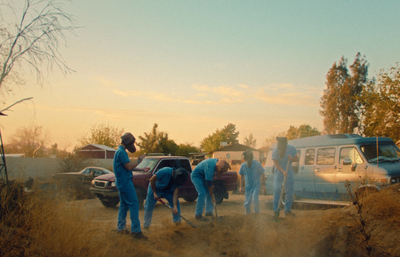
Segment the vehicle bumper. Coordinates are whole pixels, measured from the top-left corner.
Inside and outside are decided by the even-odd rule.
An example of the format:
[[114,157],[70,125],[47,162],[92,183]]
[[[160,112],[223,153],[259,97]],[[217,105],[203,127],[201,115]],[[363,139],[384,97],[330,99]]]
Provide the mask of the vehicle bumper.
[[99,197],[119,197],[119,195],[118,190],[114,189],[97,188],[91,187],[90,190],[92,193]]

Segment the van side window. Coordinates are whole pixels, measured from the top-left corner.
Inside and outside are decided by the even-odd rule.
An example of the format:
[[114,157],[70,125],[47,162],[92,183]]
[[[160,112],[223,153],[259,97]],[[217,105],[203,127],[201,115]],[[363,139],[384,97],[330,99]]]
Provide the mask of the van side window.
[[334,164],[335,156],[335,148],[319,148],[317,154],[317,164],[320,165],[332,165]]
[[305,155],[305,165],[313,165],[314,163],[315,153],[315,149],[307,149]]
[[339,163],[342,164],[344,159],[349,159],[354,163],[358,164],[363,163],[363,161],[358,151],[355,147],[344,147],[340,149]]

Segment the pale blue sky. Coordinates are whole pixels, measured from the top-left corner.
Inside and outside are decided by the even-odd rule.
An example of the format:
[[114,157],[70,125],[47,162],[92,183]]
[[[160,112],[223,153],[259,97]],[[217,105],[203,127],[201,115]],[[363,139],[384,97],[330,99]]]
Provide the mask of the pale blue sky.
[[399,19],[400,1],[184,1],[128,1],[80,0],[66,6],[83,28],[76,31],[76,36],[69,36],[67,47],[60,49],[66,61],[77,72],[65,77],[56,71],[49,75],[47,82],[42,89],[31,83],[15,91],[15,95],[8,96],[8,103],[29,96],[34,96],[33,103],[26,103],[15,107],[8,117],[2,119],[2,131],[5,142],[17,127],[41,125],[50,131],[52,142],[58,142],[61,147],[73,147],[77,138],[87,132],[93,124],[106,123],[130,131],[136,136],[150,131],[154,123],[158,123],[161,130],[169,133],[170,137],[178,143],[191,143],[198,146],[203,138],[230,123],[236,124],[240,143],[252,132],[257,140],[257,147],[261,147],[265,139],[294,125],[308,124],[323,131],[322,118],[319,113],[319,100],[325,88],[325,76],[332,64],[344,56],[351,64],[358,51],[370,62],[369,77],[376,76],[382,68],[387,69],[400,60],[400,23]]

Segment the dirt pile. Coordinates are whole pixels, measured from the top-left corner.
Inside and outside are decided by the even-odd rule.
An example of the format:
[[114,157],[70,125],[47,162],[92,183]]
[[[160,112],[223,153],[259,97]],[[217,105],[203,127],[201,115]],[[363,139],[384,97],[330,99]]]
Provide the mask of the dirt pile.
[[[357,209],[353,206],[338,209],[306,211],[300,212],[293,218],[284,218],[276,224],[270,214],[261,214],[224,216],[222,220],[216,222],[198,223],[200,228],[192,228],[183,224],[177,227],[165,219],[165,225],[155,231],[150,231],[148,242],[133,242],[132,246],[124,246],[124,252],[141,256],[161,255],[166,256],[257,256],[368,256],[365,239],[360,232],[360,214],[365,220],[364,228],[370,235],[369,243],[372,248],[371,256],[400,256],[400,248],[399,244],[400,234],[400,185],[394,185],[362,199],[361,213],[357,213]],[[118,255],[118,247],[114,244],[112,252]],[[120,256],[125,256],[122,252]]]

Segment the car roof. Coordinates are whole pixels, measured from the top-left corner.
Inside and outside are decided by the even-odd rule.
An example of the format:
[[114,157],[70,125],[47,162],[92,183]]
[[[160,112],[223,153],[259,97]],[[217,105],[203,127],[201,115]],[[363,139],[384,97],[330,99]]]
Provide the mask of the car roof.
[[180,156],[147,156],[144,158],[153,159],[188,159],[188,157]]

